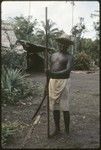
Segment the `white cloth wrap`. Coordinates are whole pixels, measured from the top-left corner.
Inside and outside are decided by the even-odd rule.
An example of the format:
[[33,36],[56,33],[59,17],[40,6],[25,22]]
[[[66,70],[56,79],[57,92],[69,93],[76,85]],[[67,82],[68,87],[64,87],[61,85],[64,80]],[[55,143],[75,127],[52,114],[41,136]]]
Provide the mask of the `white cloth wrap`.
[[51,111],[56,110],[69,111],[69,107],[70,93],[70,88],[71,82],[70,78],[66,79],[50,79],[49,84],[49,100],[50,110],[53,110]]

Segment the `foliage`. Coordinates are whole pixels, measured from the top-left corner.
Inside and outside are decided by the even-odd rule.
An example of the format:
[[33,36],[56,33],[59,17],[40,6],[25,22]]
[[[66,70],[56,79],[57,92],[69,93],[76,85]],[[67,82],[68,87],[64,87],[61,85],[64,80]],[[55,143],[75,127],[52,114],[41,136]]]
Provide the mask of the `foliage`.
[[[30,16],[27,18],[20,16],[21,17],[16,17],[13,19],[11,20],[13,21],[12,23],[14,27],[14,29],[16,33],[17,36],[18,34],[18,39],[27,40],[29,40],[31,43],[43,45],[45,46],[46,40],[46,25],[44,21],[41,21],[41,25],[39,26],[38,27],[39,23],[37,20],[32,20],[32,17]],[[84,22],[84,18],[81,17],[78,23],[73,27],[71,31],[73,36],[75,40],[74,41],[74,55],[79,53],[83,51],[93,59],[98,66],[99,63],[99,38],[98,38],[94,41],[90,40],[92,39],[83,38],[83,33],[87,32],[86,31],[86,27]],[[51,21],[53,20],[48,19],[47,26],[48,41],[49,47],[54,49],[57,50],[58,48],[58,44],[55,39],[56,38],[60,36],[64,31],[58,29],[56,26],[55,22]],[[15,60],[17,60],[21,58],[19,57],[18,59],[14,57],[14,59],[11,55],[10,60],[9,57],[8,57],[4,57],[6,58],[1,60],[7,61],[5,60],[7,59],[8,60],[6,64],[13,64],[14,60]],[[95,29],[98,34],[99,28],[99,21],[95,22]],[[27,29],[29,25],[29,36],[27,33]],[[25,61],[21,60],[19,60],[19,64],[20,64]],[[16,66],[19,66],[17,62],[17,61],[16,62]],[[25,64],[24,66],[25,63],[24,63],[22,68],[24,68]],[[13,61],[10,63],[11,59]],[[20,69],[20,67],[17,68]],[[13,67],[15,68],[17,67]],[[71,47],[70,48],[71,50]]]
[[96,65],[99,66],[100,52],[100,41],[97,39],[93,41],[92,48],[92,57],[95,62]]
[[82,47],[87,55],[90,55],[91,59],[94,60],[96,65],[99,65],[99,46],[100,44],[98,39],[97,39],[93,41],[90,39],[83,38],[85,39],[81,39],[82,45]]
[[[49,45],[47,46],[56,48],[57,43],[55,42],[55,38],[60,35],[63,31],[59,31],[59,29],[53,26],[57,25],[51,20],[49,18],[47,21],[47,29],[48,43]],[[37,32],[37,37],[39,38],[39,42],[41,45],[45,45],[46,41],[46,25],[44,21],[41,21],[42,27],[42,29],[39,29]]]
[[75,41],[74,45],[75,47],[75,51],[81,52],[82,50],[81,39],[83,35],[83,33],[84,33],[86,28],[84,22],[84,18],[81,17],[79,23],[78,23],[72,28],[71,33],[72,31],[72,36],[74,37]]
[[22,69],[20,70],[25,71],[27,67],[26,53],[23,53],[19,54],[14,48],[14,50],[3,48],[2,49],[1,54],[2,62],[1,60],[2,64],[3,65],[9,68],[18,69]]
[[22,74],[19,69],[18,71],[17,69],[15,70],[11,68],[8,68],[10,69],[4,67],[3,65],[2,67],[1,83],[2,96],[1,94],[2,98],[2,102],[5,103],[13,104],[20,100],[22,98],[27,97],[27,96],[32,94],[31,90],[32,90],[30,85],[28,81],[26,79],[26,83],[25,80],[25,75],[22,75]]
[[96,21],[93,21],[93,25],[96,32],[96,38],[99,39],[100,35],[100,25],[98,17],[99,19],[99,12],[100,11],[96,10],[95,11],[92,15],[91,13],[91,18],[95,18],[94,19],[96,18]]
[[26,18],[22,16],[18,17],[13,18],[15,19],[11,19],[12,24],[16,35],[17,37],[17,39],[22,40],[26,40],[31,41],[29,40],[33,37],[36,25],[37,25],[37,20],[36,19],[32,21],[31,22],[32,16],[29,16]]
[[84,52],[80,52],[82,53],[77,54],[75,57],[74,69],[77,70],[89,70],[90,68],[90,59],[91,61],[90,56],[89,56]]
[[99,37],[100,30],[100,26],[99,21],[95,22],[94,23],[94,28],[96,32],[97,37]]
[[[35,44],[39,44],[45,46],[46,40],[46,25],[44,21],[41,21],[41,27],[40,25],[38,21],[36,20],[38,19],[32,20],[32,16],[28,16],[28,18],[26,18],[22,16],[19,17],[11,18],[12,19],[8,21],[11,21],[12,25],[16,35],[19,40],[25,40]],[[56,43],[55,38],[59,36],[60,35],[65,31],[61,30],[59,30],[56,26],[55,28],[56,23],[49,19],[47,21],[47,30],[49,47],[57,49],[58,48],[57,41]],[[38,27],[40,26],[40,28]]]
[[72,29],[71,32],[72,30],[72,35],[74,35],[76,37],[81,37],[83,32],[84,32],[85,28],[84,22],[84,18],[81,17],[80,20],[80,22],[75,25]]
[[2,145],[5,145],[9,140],[16,132],[18,130],[19,132],[18,128],[19,124],[16,122],[10,123],[12,122],[8,122],[6,123],[2,123],[1,137],[2,138],[1,143],[2,141]]

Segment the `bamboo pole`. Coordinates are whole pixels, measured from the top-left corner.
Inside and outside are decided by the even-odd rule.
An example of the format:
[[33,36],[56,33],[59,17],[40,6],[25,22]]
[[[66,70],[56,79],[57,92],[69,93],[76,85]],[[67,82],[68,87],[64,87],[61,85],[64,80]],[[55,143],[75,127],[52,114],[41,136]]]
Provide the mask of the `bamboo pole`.
[[[45,7],[45,12],[46,26],[46,44],[45,57],[45,71],[49,70],[48,69],[48,40],[47,27],[47,16],[48,10],[47,12],[47,7]],[[47,85],[46,89],[47,95],[47,135],[49,139],[49,94],[48,85],[49,79],[47,75],[46,76],[46,80],[47,84],[45,85]]]
[[[72,2],[72,30],[73,28],[73,22],[74,20],[73,21],[74,17],[73,14],[74,16],[74,2]],[[72,44],[72,54],[74,54],[74,46]]]
[[[73,25],[74,22],[74,5],[75,5],[74,1],[71,2],[72,6],[72,30],[73,28],[74,23]],[[72,45],[72,54],[74,54],[74,45]],[[74,38],[74,37],[73,36],[73,38]]]

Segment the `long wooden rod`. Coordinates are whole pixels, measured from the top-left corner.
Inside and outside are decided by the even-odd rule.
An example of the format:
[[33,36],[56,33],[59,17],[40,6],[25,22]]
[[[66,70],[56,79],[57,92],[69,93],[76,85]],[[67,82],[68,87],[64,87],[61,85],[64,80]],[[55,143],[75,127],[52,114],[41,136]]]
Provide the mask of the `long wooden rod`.
[[[47,72],[48,69],[48,40],[47,27],[48,26],[47,21],[47,16],[48,10],[47,12],[47,7],[45,7],[45,11],[46,25],[46,45],[45,58],[46,56],[45,61],[46,59],[45,64],[45,68]],[[47,135],[49,139],[49,129],[50,125],[49,114],[49,92],[48,85],[49,79],[47,75],[46,76],[47,88],[46,86],[47,90],[46,88],[47,94]]]

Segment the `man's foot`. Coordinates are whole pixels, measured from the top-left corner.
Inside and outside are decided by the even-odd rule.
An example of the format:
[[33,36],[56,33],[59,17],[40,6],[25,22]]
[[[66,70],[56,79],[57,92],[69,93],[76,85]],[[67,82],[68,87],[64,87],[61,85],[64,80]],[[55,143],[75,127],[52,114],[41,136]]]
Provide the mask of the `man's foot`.
[[63,111],[64,117],[65,129],[65,130],[66,135],[69,135],[69,130],[70,120],[70,116],[69,111]]
[[71,135],[67,132],[64,132],[64,138],[68,139],[70,136]]
[[65,131],[66,135],[69,135],[69,130],[67,130]]
[[55,130],[49,137],[51,138],[56,136],[60,134],[60,130]]

